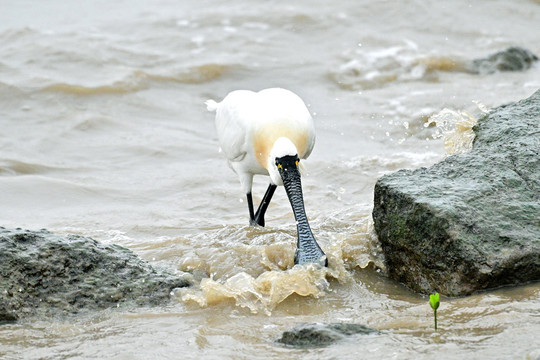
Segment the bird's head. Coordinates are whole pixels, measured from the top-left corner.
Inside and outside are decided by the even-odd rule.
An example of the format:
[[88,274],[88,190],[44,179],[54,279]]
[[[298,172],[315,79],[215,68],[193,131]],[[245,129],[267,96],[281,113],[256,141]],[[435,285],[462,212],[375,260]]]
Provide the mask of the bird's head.
[[276,140],[268,157],[268,169],[269,175],[273,184],[281,186],[285,177],[289,177],[296,174],[300,175],[299,171],[300,161],[296,147],[289,138],[281,137]]

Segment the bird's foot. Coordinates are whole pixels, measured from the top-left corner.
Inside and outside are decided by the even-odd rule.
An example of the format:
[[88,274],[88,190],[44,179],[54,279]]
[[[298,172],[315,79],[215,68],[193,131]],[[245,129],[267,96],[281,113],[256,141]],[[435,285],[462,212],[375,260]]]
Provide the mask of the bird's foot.
[[251,227],[252,226],[259,226],[264,227],[265,225],[264,219],[250,219],[249,223]]
[[250,225],[253,226],[259,226],[263,227],[265,226],[265,222],[264,217],[259,216],[259,214],[256,214],[255,217],[250,219]]

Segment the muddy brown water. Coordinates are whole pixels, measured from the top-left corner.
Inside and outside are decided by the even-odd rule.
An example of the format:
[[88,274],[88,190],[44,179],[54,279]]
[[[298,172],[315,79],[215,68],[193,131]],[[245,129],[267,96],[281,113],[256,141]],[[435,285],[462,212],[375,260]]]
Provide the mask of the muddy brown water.
[[[432,165],[446,156],[441,124],[425,126],[434,115],[448,119],[450,125],[480,116],[483,110],[529,96],[540,87],[540,66],[525,72],[478,76],[461,72],[462,63],[518,44],[540,55],[540,9],[537,1],[419,1],[407,2],[333,1],[261,2],[237,1],[94,1],[68,3],[56,0],[45,2],[3,2],[0,21],[0,225],[89,235],[103,242],[124,245],[157,266],[193,273],[194,287],[172,293],[173,302],[162,308],[122,308],[67,318],[36,319],[0,326],[0,358],[5,359],[178,359],[434,359],[540,359],[540,285],[533,284],[490,291],[462,298],[440,300],[438,332],[433,331],[432,314],[427,299],[386,278],[370,216],[374,182],[385,172]],[[316,237],[329,256],[329,270],[292,266],[296,232],[293,216],[283,189],[278,189],[267,214],[267,228],[248,227],[247,207],[236,176],[227,166],[219,151],[212,115],[202,103],[209,98],[219,100],[231,90],[276,87],[290,88],[306,101],[317,125],[317,144],[306,164],[307,175],[303,180],[306,210]],[[350,338],[325,348],[299,350],[274,343],[281,333],[300,322],[358,322],[381,330],[381,335]],[[467,142],[466,133],[456,134],[447,141],[452,152]],[[260,177],[255,180],[255,201],[263,195],[268,179]]]

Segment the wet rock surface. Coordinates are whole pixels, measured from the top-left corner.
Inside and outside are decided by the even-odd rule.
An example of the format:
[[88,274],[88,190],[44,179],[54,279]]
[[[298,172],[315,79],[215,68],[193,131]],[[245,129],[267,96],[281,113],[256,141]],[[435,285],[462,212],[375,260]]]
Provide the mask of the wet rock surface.
[[538,61],[538,57],[528,50],[520,47],[511,47],[507,49],[493,54],[485,58],[475,59],[466,65],[466,71],[476,74],[489,74],[501,71],[523,71],[528,69],[532,66],[534,62]]
[[348,336],[356,335],[379,334],[378,330],[360,324],[348,323],[330,323],[326,324],[322,323],[308,323],[295,326],[294,328],[283,333],[281,338],[277,340],[280,343],[296,347],[320,347],[327,346]]
[[188,281],[180,276],[157,270],[129,250],[117,245],[104,245],[91,238],[75,235],[61,236],[50,233],[45,230],[35,232],[24,230],[9,230],[0,227],[0,323],[6,322],[33,315],[51,315],[75,313],[85,310],[98,310],[127,304],[140,305],[157,305],[166,302],[172,289],[191,285]]
[[376,231],[386,258],[389,276],[405,284],[417,292],[428,293],[436,291],[449,296],[466,295],[479,290],[540,280],[540,90],[527,99],[497,108],[480,120],[474,129],[476,136],[471,152],[452,156],[429,168],[421,168],[413,171],[403,170],[384,176],[378,180],[375,189],[373,217]]

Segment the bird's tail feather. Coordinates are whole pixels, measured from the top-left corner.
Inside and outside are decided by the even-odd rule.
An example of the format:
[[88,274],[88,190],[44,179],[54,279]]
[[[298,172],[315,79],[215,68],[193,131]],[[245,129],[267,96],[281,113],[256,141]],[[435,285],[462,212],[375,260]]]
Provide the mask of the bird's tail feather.
[[208,100],[205,102],[208,111],[213,112],[217,110],[219,104],[216,101],[212,100]]

